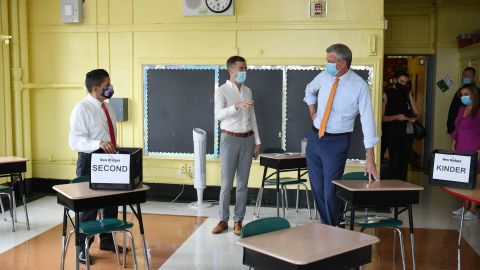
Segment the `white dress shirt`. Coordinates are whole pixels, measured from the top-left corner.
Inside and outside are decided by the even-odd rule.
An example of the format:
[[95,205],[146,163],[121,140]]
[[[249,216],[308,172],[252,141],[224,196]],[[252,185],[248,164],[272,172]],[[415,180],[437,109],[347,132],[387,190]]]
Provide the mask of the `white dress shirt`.
[[228,80],[222,85],[215,90],[215,119],[221,122],[220,125],[221,129],[237,133],[246,133],[253,130],[256,145],[261,144],[255,115],[254,108],[242,108],[238,110],[235,109],[235,103],[240,101],[253,100],[251,90],[246,86],[242,84],[239,90],[235,84]]
[[[365,148],[370,148],[377,144],[379,140],[376,136],[373,108],[367,83],[358,75],[354,71],[350,70],[341,76],[338,84],[329,118],[326,127],[326,132],[331,133],[344,133],[353,131],[356,116],[360,113],[360,117],[364,139],[364,144]],[[304,100],[309,106],[318,103],[317,112],[317,116],[314,122],[314,127],[319,128],[325,109],[332,86],[336,78],[324,70],[312,80],[306,87]]]
[[[101,106],[102,102],[88,94],[86,98],[85,98],[74,107],[70,117],[70,123],[69,144],[70,148],[78,152],[90,153],[100,148],[99,146],[101,141],[111,142],[106,115]],[[114,129],[115,137],[116,135],[116,120],[115,115],[111,107],[108,103],[104,102],[110,116]]]

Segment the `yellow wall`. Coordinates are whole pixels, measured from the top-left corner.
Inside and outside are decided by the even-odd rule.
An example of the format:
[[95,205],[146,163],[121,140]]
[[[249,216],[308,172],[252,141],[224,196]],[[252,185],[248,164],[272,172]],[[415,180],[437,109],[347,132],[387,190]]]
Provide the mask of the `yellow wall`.
[[[11,123],[10,82],[8,72],[9,69],[8,62],[3,60],[9,59],[8,46],[1,41],[0,56],[0,125],[0,156],[11,155],[12,153],[12,149],[7,149],[7,137],[11,142]],[[1,6],[0,7],[0,34],[8,33],[8,14],[3,2],[0,2]]]
[[[462,66],[460,66],[461,60],[456,38],[461,33],[468,33],[480,27],[478,20],[480,13],[480,2],[478,1],[473,4],[464,6],[448,5],[439,7],[437,17],[438,28],[437,35],[437,63],[436,76],[437,80],[446,74],[450,74],[457,82],[452,89],[444,93],[436,87],[435,94],[434,126],[438,135],[434,137],[433,144],[434,148],[450,148],[450,137],[446,135],[446,121],[448,112],[445,108],[449,107],[453,96],[460,85]],[[477,59],[479,54],[477,45],[477,51],[476,55]]]
[[[374,104],[378,123],[383,59],[383,0],[344,0],[328,1],[328,19],[307,18],[307,0],[235,0],[235,16],[213,17],[182,17],[181,0],[89,0],[85,2],[85,21],[80,24],[63,24],[60,20],[60,0],[27,0],[29,73],[30,78],[28,90],[31,99],[30,116],[23,119],[31,122],[31,146],[33,165],[33,177],[63,179],[74,177],[76,153],[68,148],[69,115],[74,105],[85,96],[86,92],[82,84],[86,72],[95,68],[104,68],[108,70],[116,90],[116,96],[129,98],[129,121],[118,125],[120,145],[143,147],[143,105],[142,64],[223,64],[230,55],[239,54],[247,58],[249,64],[286,64],[321,65],[325,63],[325,48],[334,43],[340,42],[350,45],[354,55],[353,65],[373,65],[375,69],[373,83]],[[175,183],[192,183],[190,178],[176,175],[180,167],[192,163],[192,159],[175,159],[144,157],[144,180],[150,182]],[[219,160],[207,161],[207,185],[216,185],[220,183]],[[254,163],[250,185],[258,187],[261,176],[261,169],[258,163]],[[370,45],[373,38],[377,42]]]
[[470,66],[475,68],[477,72],[476,75],[476,79],[475,77],[477,84],[480,80],[480,43],[479,43],[463,48],[459,50],[460,54],[460,70],[462,70],[466,67]]
[[[450,149],[450,139],[446,132],[446,121],[451,100],[456,90],[460,85],[461,70],[469,63],[475,63],[475,59],[470,57],[476,53],[465,54],[464,59],[461,60],[456,38],[460,33],[469,33],[480,27],[478,20],[480,13],[480,1],[466,0],[408,0],[402,1],[386,0],[385,16],[389,23],[385,36],[385,54],[434,54],[436,59],[435,74],[435,82],[447,74],[456,80],[456,84],[449,91],[442,93],[436,85],[434,90],[433,135],[433,149]],[[478,46],[468,50],[478,52]]]

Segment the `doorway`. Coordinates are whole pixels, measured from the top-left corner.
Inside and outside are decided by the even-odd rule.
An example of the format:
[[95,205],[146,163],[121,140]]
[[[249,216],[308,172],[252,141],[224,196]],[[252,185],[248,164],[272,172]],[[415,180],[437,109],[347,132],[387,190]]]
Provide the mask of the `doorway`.
[[[393,85],[393,78],[396,71],[401,70],[405,70],[410,76],[412,87],[411,91],[420,115],[417,121],[424,125],[427,133],[427,138],[413,141],[412,149],[409,161],[409,169],[416,171],[421,171],[429,166],[427,162],[431,148],[430,144],[431,140],[431,122],[432,118],[431,109],[433,103],[432,96],[433,68],[434,57],[431,55],[384,55],[383,87],[384,91]],[[388,158],[388,148],[385,157]]]

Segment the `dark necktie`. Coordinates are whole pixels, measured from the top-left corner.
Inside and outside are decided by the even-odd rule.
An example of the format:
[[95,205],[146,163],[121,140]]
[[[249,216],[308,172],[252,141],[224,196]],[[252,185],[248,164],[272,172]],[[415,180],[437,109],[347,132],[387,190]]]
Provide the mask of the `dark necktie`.
[[102,108],[106,116],[107,120],[109,133],[112,145],[113,143],[114,147],[116,147],[116,143],[115,134],[112,122],[110,116],[106,107],[104,103],[102,101]]

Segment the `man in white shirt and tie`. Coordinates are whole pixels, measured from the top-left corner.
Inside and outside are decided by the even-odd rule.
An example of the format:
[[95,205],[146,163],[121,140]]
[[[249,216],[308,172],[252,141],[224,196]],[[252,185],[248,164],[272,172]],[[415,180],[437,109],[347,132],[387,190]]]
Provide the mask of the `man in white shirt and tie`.
[[246,209],[246,202],[248,190],[248,180],[253,156],[257,158],[260,152],[261,144],[254,109],[254,102],[252,98],[252,92],[244,83],[246,79],[246,60],[240,56],[232,56],[227,61],[227,67],[230,77],[226,82],[215,90],[215,119],[220,121],[220,127],[222,131],[220,146],[221,174],[221,187],[219,205],[219,209],[220,221],[211,233],[217,234],[223,232],[228,228],[230,196],[234,178],[236,173],[237,186],[236,187],[236,200],[233,221],[234,219],[234,234],[240,235],[242,224]]
[[333,180],[341,179],[343,174],[350,145],[351,134],[353,130],[356,116],[360,115],[366,153],[365,173],[372,179],[379,180],[375,164],[374,147],[379,140],[376,136],[374,117],[372,104],[368,85],[360,76],[350,69],[352,54],[350,48],[343,44],[334,44],[326,49],[326,69],[314,78],[306,87],[304,101],[308,106],[313,123],[312,129],[309,133],[306,155],[309,177],[313,194],[322,223],[333,226],[337,225],[340,212],[340,203],[334,192]]
[[[78,152],[77,166],[76,173],[78,177],[83,176],[90,176],[91,158],[91,153],[99,149],[107,153],[116,153],[116,122],[115,115],[110,105],[105,101],[111,98],[114,92],[113,86],[110,83],[109,73],[103,69],[97,69],[91,71],[86,74],[85,83],[88,93],[88,95],[74,107],[70,117],[69,147]],[[100,249],[115,252],[114,242],[111,234],[100,234]],[[80,222],[95,220],[97,215],[98,209],[80,212]],[[118,206],[103,209],[103,216],[106,218],[118,218]],[[79,261],[85,265],[86,258],[84,242],[86,236],[81,233],[80,238],[81,250],[79,256]],[[123,252],[123,248],[119,247],[119,252]]]

